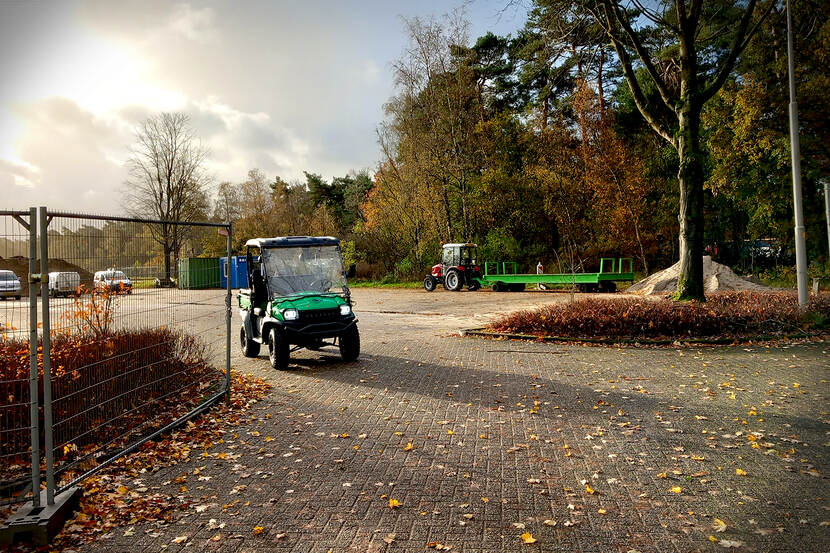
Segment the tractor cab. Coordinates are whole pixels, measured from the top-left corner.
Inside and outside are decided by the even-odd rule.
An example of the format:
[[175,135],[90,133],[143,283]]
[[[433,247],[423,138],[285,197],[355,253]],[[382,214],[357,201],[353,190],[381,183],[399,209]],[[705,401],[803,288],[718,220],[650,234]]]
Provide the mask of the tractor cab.
[[452,291],[460,291],[465,285],[471,290],[479,289],[480,285],[477,279],[481,277],[481,271],[477,264],[477,246],[473,243],[452,243],[443,245],[442,250],[441,263],[433,266],[430,273],[424,280],[424,288],[428,291],[434,290],[439,282],[446,289]]

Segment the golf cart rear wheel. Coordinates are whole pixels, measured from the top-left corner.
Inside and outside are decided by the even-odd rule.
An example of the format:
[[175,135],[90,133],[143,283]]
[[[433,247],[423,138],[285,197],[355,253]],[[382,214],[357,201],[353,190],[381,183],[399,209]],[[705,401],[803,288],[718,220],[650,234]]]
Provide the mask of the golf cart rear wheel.
[[425,290],[430,292],[435,290],[437,283],[437,279],[431,275],[427,275],[429,276],[425,277],[423,285]]
[[342,359],[345,362],[350,362],[355,360],[358,358],[360,351],[360,337],[357,325],[353,325],[339,336],[339,346]]
[[240,330],[240,344],[242,352],[245,357],[254,358],[259,355],[261,344],[250,339],[249,339],[244,324]]
[[269,359],[273,368],[277,370],[284,370],[288,368],[290,354],[289,345],[282,331],[277,327],[272,327],[269,333],[268,347],[269,353]]
[[463,286],[461,278],[458,271],[453,269],[453,270],[448,271],[445,277],[445,288],[450,291],[459,291]]

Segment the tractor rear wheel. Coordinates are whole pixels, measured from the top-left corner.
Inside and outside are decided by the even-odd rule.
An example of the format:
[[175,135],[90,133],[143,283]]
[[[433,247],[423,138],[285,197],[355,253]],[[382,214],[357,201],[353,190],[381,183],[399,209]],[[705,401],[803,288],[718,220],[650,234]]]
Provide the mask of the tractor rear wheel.
[[437,285],[437,280],[433,275],[429,275],[425,277],[423,284],[425,290],[429,292],[434,291]]
[[290,353],[289,344],[286,339],[284,334],[278,327],[274,326],[270,330],[268,343],[269,359],[273,368],[279,370],[284,370],[288,368]]
[[450,291],[459,291],[463,286],[461,278],[458,271],[454,269],[448,271],[445,277],[445,288]]

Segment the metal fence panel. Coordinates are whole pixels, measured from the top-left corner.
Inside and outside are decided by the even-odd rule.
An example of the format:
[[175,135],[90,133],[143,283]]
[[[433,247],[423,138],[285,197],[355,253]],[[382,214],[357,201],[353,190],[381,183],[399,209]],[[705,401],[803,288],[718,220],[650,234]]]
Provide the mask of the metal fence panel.
[[38,416],[37,346],[30,348],[30,342],[37,345],[37,286],[29,286],[29,273],[35,273],[37,230],[35,212],[34,207],[29,211],[0,211],[0,505],[7,505],[32,499],[34,507],[39,504],[39,497],[31,492],[40,486],[40,434]]
[[212,404],[228,391],[228,289],[221,289],[218,264],[204,264],[207,271],[217,267],[215,274],[199,274],[199,289],[178,287],[178,259],[209,256],[210,252],[226,256],[227,238],[216,230],[230,230],[226,225],[205,223],[178,223],[44,211],[41,245],[48,248],[48,265],[41,271],[50,275],[43,285],[48,297],[48,307],[44,312],[44,354],[51,353],[51,391],[51,425],[46,425],[44,439],[47,446],[47,479],[54,475],[56,493],[66,489],[163,430]]

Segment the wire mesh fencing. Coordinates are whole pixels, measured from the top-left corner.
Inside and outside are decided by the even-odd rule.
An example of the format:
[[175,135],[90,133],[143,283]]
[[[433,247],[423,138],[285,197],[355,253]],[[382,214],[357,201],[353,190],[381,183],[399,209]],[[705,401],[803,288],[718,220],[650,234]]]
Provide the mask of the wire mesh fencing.
[[32,288],[31,299],[28,277],[35,265],[34,252],[36,241],[35,210],[27,211],[0,211],[0,505],[7,505],[32,498],[34,489],[39,489],[40,464],[39,459],[39,435],[37,403],[38,390],[36,348],[30,348],[30,339],[37,345],[36,289]]
[[42,242],[48,250],[48,283],[49,309],[42,315],[49,330],[49,343],[44,345],[45,355],[51,362],[51,425],[46,421],[47,432],[51,428],[52,436],[46,436],[47,468],[52,463],[56,492],[62,491],[166,428],[210,405],[228,391],[228,315],[229,289],[221,287],[219,258],[208,256],[211,250],[226,254],[226,224],[153,221],[48,212],[45,221],[47,228]]

